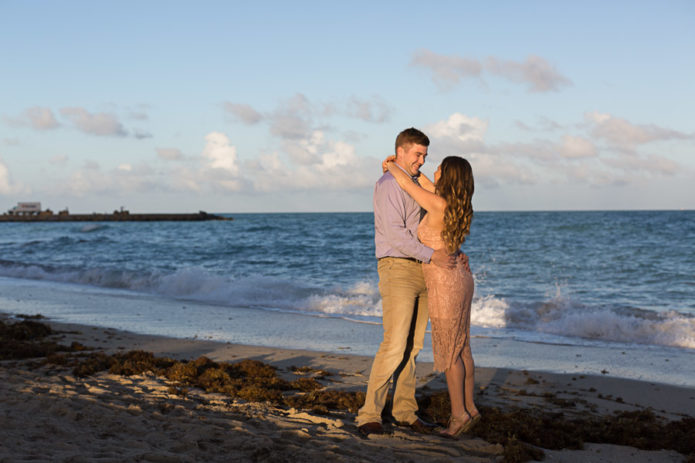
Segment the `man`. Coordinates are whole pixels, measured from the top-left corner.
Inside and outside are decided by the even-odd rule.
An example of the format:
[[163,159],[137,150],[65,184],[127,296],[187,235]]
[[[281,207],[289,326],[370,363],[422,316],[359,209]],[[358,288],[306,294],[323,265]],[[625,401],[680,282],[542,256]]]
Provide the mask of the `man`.
[[[423,245],[417,238],[417,228],[423,213],[419,205],[401,189],[393,176],[387,171],[376,184],[374,192],[375,243],[378,262],[379,288],[382,300],[384,338],[373,361],[364,405],[359,411],[356,419],[360,433],[364,435],[383,433],[381,414],[385,405],[390,381],[393,376],[394,384],[392,414],[398,425],[405,425],[418,432],[428,433],[432,427],[415,415],[418,408],[415,396],[415,358],[423,346],[428,317],[427,302],[427,292],[422,271],[422,262],[448,267],[455,266],[455,257],[447,255],[445,250],[434,250]],[[425,134],[413,127],[400,132],[396,140],[396,164],[413,178],[416,183],[428,152],[429,140]]]

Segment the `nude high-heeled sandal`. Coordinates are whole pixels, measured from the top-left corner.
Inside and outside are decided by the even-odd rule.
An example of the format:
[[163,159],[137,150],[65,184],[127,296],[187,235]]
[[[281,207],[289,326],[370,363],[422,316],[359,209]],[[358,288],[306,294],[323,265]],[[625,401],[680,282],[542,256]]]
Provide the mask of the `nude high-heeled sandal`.
[[[453,432],[448,432],[448,429],[440,432],[439,435],[446,438],[454,439],[458,439],[460,436],[462,434],[469,431],[480,419],[480,414],[478,413],[475,417],[471,417],[471,416],[468,412],[464,412],[464,414],[459,417],[451,416],[449,422],[448,428],[451,428],[452,424],[456,426]],[[468,416],[468,420],[464,419]]]

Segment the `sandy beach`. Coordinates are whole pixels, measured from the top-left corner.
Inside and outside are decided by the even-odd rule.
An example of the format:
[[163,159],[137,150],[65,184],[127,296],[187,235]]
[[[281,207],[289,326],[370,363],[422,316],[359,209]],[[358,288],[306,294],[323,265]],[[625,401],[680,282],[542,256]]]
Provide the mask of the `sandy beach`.
[[[387,435],[364,438],[357,434],[353,418],[366,385],[372,358],[368,357],[141,335],[109,329],[2,315],[2,347],[0,366],[0,462],[30,461],[91,462],[147,461],[151,462],[304,461],[527,461],[544,457],[544,461],[589,462],[695,462],[695,389],[600,376],[555,374],[480,367],[476,369],[477,402],[485,417],[473,431],[457,441],[417,434],[403,428],[387,424]],[[432,421],[445,422],[447,409],[444,376],[432,374],[432,364],[418,363],[418,396],[424,416]],[[194,366],[208,374],[206,386],[200,387],[188,377],[174,375]],[[224,386],[220,377],[210,378],[214,371],[245,371]],[[251,376],[264,376],[264,382],[251,385],[238,382]],[[150,369],[142,362],[154,360]]]

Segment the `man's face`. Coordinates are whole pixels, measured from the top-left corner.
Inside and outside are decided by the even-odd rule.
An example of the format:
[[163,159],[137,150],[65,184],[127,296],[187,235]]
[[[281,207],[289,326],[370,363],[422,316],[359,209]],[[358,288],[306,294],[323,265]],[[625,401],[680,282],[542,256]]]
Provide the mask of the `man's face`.
[[428,148],[423,145],[412,143],[409,145],[402,146],[397,148],[397,156],[396,163],[412,176],[418,176],[420,167],[425,163],[426,157],[428,153]]

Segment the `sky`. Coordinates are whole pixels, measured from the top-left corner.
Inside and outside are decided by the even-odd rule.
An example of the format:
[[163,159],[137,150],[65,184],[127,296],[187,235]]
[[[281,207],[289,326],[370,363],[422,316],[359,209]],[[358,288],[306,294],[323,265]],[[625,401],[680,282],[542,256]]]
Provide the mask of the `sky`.
[[372,211],[373,185],[381,174],[381,160],[394,152],[395,135],[407,127],[418,127],[432,140],[423,172],[430,177],[444,156],[461,155],[471,162],[475,178],[474,209],[491,211],[538,210],[695,209],[695,1],[624,1],[375,1],[72,1],[0,0],[0,213],[23,201],[38,201],[55,212],[68,208],[73,213],[108,212],[122,208],[134,212],[305,212]]

